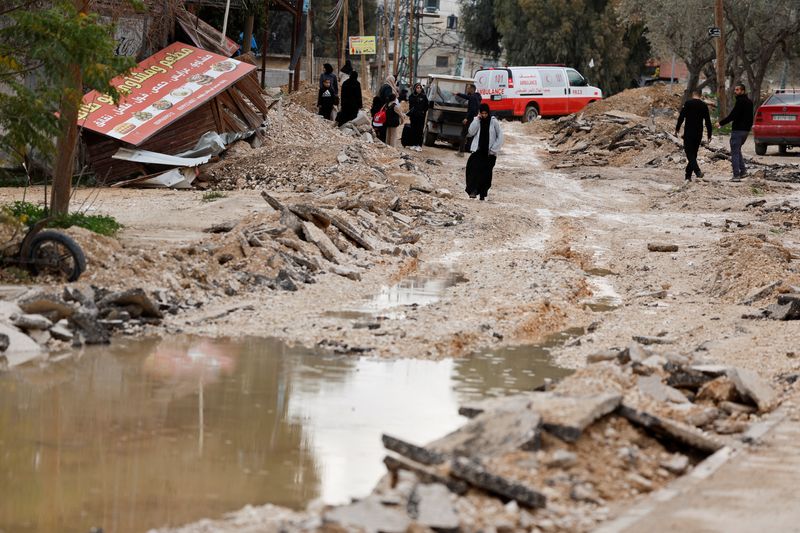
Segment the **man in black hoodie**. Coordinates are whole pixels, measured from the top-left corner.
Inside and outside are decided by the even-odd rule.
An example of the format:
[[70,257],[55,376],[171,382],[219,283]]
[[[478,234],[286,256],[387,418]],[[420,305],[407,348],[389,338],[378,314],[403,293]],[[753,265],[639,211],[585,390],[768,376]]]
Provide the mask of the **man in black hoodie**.
[[681,110],[676,127],[675,134],[678,135],[682,125],[685,120],[684,139],[684,147],[687,158],[687,164],[685,172],[685,181],[691,181],[693,172],[700,179],[703,175],[697,162],[697,156],[703,134],[703,128],[705,124],[709,142],[712,136],[712,128],[708,106],[702,101],[700,91],[694,90],[690,99],[685,102]]
[[746,167],[742,156],[741,149],[748,136],[753,124],[754,107],[753,102],[746,96],[746,87],[742,84],[738,84],[734,89],[736,100],[734,107],[730,114],[724,119],[717,123],[718,128],[732,122],[732,130],[730,140],[731,158],[733,170],[733,176],[732,181],[740,181],[746,175]]
[[469,126],[478,114],[482,98],[477,91],[476,85],[471,84],[467,86],[467,93],[456,93],[456,96],[467,101],[468,106],[467,111],[467,116],[462,123],[463,124],[460,144],[459,149],[456,155],[463,157],[463,153],[469,151],[469,147],[471,143],[470,139],[467,134]]

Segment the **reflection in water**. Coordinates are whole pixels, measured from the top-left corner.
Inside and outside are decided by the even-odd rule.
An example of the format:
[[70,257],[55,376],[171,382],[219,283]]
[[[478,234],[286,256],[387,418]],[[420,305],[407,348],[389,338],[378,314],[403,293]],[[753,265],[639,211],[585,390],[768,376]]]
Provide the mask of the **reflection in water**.
[[219,515],[247,504],[273,503],[298,508],[319,496],[328,502],[340,502],[368,493],[383,473],[380,434],[386,432],[422,445],[456,428],[465,420],[457,414],[459,402],[529,389],[566,372],[549,366],[542,348],[510,349],[458,360],[429,361],[413,360],[388,361],[325,356],[263,338],[236,342],[180,337],[171,339],[121,342],[109,348],[84,351],[81,357],[43,368],[31,367],[0,376],[0,532],[88,531],[92,526],[115,532],[137,531]]

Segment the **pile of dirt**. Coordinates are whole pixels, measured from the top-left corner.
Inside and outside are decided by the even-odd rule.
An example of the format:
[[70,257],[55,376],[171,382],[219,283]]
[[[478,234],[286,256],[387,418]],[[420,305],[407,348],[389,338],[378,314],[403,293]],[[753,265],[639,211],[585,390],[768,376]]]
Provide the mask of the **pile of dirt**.
[[607,98],[591,103],[585,107],[582,113],[586,116],[591,117],[613,111],[629,113],[645,117],[655,114],[671,113],[679,111],[682,104],[683,92],[683,87],[678,85],[673,86],[667,85],[655,85],[647,87],[628,89]]
[[780,243],[772,241],[764,235],[757,236],[745,234],[740,234],[722,238],[716,246],[716,250],[712,255],[712,266],[706,285],[709,293],[728,302],[739,302],[760,289],[775,282],[781,282],[786,287],[800,285],[800,275],[792,264],[793,254]]
[[[317,103],[319,88],[318,83],[303,83],[299,90],[289,93],[287,98],[290,103],[295,104],[314,114],[317,114]],[[373,95],[369,88],[362,81],[362,103],[368,110],[372,101]]]

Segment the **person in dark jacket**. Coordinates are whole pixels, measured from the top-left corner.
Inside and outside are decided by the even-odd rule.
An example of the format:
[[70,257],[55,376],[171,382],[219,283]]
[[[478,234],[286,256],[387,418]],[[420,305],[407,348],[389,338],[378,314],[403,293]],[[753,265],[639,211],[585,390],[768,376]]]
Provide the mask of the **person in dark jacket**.
[[341,110],[337,117],[338,124],[341,125],[351,120],[355,119],[363,105],[362,98],[361,86],[358,80],[358,71],[351,71],[348,79],[344,81],[341,87]]
[[732,130],[730,139],[731,159],[733,170],[733,176],[732,181],[740,181],[746,174],[746,169],[741,149],[748,137],[753,124],[754,107],[753,103],[746,94],[746,87],[742,84],[738,84],[734,89],[736,100],[734,107],[730,114],[725,118],[717,123],[718,128],[732,122]]
[[398,97],[400,93],[395,81],[395,77],[392,75],[388,75],[384,83],[379,91],[379,95],[382,100],[384,105],[387,105],[392,102]]
[[461,141],[457,155],[463,157],[464,152],[467,151],[467,147],[471,142],[468,133],[468,129],[479,112],[479,108],[482,99],[474,84],[470,84],[467,88],[467,93],[457,93],[456,96],[466,100],[468,105],[467,112],[467,118],[463,120],[462,124]]
[[[372,104],[370,110],[370,115],[374,118],[377,113],[385,106],[384,101],[380,95],[373,96]],[[373,125],[376,135],[378,139],[385,143],[386,141],[386,130],[385,126],[377,126]]]
[[319,89],[317,105],[318,111],[321,116],[328,120],[332,120],[332,112],[337,99],[332,90],[331,82],[328,78],[322,81],[322,87]]
[[708,106],[702,101],[700,91],[694,90],[690,99],[685,102],[681,110],[676,127],[675,134],[678,135],[682,125],[685,123],[683,139],[687,162],[685,173],[685,181],[691,181],[693,172],[700,179],[703,175],[697,162],[697,155],[702,140],[704,124],[705,125],[709,142],[712,136],[712,128]]
[[333,65],[326,63],[323,66],[323,72],[320,76],[319,83],[320,89],[322,89],[324,80],[329,80],[330,84],[330,88],[334,96],[338,96],[338,80],[337,76],[333,73]]
[[420,83],[416,83],[412,93],[408,100],[409,104],[410,130],[409,143],[410,149],[417,151],[422,151],[423,137],[426,115],[428,109],[429,103],[422,86]]

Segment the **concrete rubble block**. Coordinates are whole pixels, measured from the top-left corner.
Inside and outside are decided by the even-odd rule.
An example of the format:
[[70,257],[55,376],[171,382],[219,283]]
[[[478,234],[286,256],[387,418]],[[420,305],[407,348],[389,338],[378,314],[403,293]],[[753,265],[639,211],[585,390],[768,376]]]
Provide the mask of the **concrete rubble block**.
[[142,288],[132,289],[112,292],[104,296],[97,304],[99,308],[103,308],[112,306],[121,307],[125,307],[131,305],[139,307],[142,312],[142,316],[150,318],[163,318],[163,314],[156,303],[150,298]]
[[354,267],[349,266],[345,265],[339,265],[331,263],[332,264],[327,265],[327,269],[332,273],[355,281],[361,281],[361,271]]
[[461,456],[474,457],[496,456],[519,449],[528,450],[538,450],[541,444],[541,429],[542,419],[540,415],[527,409],[517,410],[495,410],[478,415],[464,426],[429,445],[431,449]]
[[695,427],[639,409],[634,406],[623,403],[618,409],[617,413],[634,424],[644,428],[658,437],[680,442],[704,452],[711,453],[715,452],[726,445],[726,442]]
[[756,289],[747,295],[740,303],[740,305],[750,305],[759,300],[768,296],[776,289],[782,285],[782,280],[778,280],[762,287]]
[[652,336],[634,335],[633,340],[643,345],[665,345],[674,344],[676,340],[668,337]]
[[448,458],[445,454],[412,444],[397,438],[384,434],[382,437],[382,443],[387,450],[392,451],[419,463],[426,465],[436,465],[444,463]]
[[411,495],[408,504],[408,514],[419,524],[430,528],[441,533],[457,533],[460,529],[460,521],[453,504],[452,494],[444,484],[436,484],[418,484]]
[[558,468],[569,469],[577,463],[577,454],[563,449],[557,449],[551,456],[547,462],[547,466]]
[[70,322],[73,327],[80,335],[86,344],[109,344],[111,336],[107,328],[99,321],[95,315],[87,311],[78,311],[70,318]]
[[48,294],[39,292],[23,298],[17,302],[18,306],[24,313],[46,315],[51,321],[57,321],[63,318],[68,318],[72,316],[75,311],[74,307],[65,301],[60,296],[53,294]]
[[24,330],[48,330],[53,324],[49,319],[41,315],[35,314],[17,314],[10,317],[12,325]]
[[738,414],[752,414],[757,412],[756,408],[736,402],[724,401],[719,403],[719,408],[723,411],[729,415]]
[[311,222],[304,222],[302,224],[302,229],[305,239],[317,246],[324,258],[333,263],[338,264],[342,264],[346,262],[346,258],[334,244],[324,231]]
[[349,531],[353,528],[359,528],[366,533],[405,533],[411,524],[411,520],[404,510],[399,510],[393,506],[384,506],[377,497],[371,496],[360,501],[326,510],[323,514],[323,523],[338,524]]
[[639,377],[637,381],[637,386],[640,392],[651,397],[660,402],[687,403],[689,402],[685,395],[678,390],[662,383],[661,378],[654,374],[653,376]]
[[490,473],[481,463],[462,457],[458,457],[453,460],[451,467],[451,474],[486,492],[505,498],[515,500],[521,506],[532,508],[542,508],[546,506],[546,497],[540,492],[532,488],[500,476]]
[[468,488],[467,484],[463,481],[444,475],[435,469],[408,459],[389,455],[384,458],[383,462],[389,472],[396,473],[403,471],[412,472],[422,483],[440,483],[448,487],[451,492],[461,495],[467,492]]
[[735,401],[737,397],[737,388],[731,379],[726,376],[720,376],[708,382],[701,387],[696,397],[697,401],[707,400],[715,403],[719,403],[727,401]]
[[678,245],[673,244],[655,243],[648,243],[647,246],[648,250],[652,252],[677,252],[679,249]]
[[638,343],[634,342],[620,352],[618,358],[620,363],[624,364],[629,362],[636,363],[641,363],[653,354],[651,352]]
[[26,363],[39,357],[43,354],[43,349],[37,342],[16,328],[8,324],[0,323],[0,335],[5,335],[8,339],[8,346],[3,352],[9,368],[11,368]]
[[759,411],[763,413],[768,411],[774,407],[778,399],[778,394],[771,384],[752,371],[736,368],[731,368],[727,371],[727,375],[735,386],[740,396],[750,399],[757,406]]
[[616,360],[619,356],[619,351],[613,350],[602,350],[604,351],[595,352],[587,356],[587,363],[590,364],[607,361],[611,361]]
[[62,341],[70,341],[75,337],[71,330],[67,327],[57,324],[56,323],[49,331],[53,338]]
[[4,333],[0,333],[0,352],[4,352],[9,348],[10,344],[10,340],[9,335],[8,335]]
[[610,393],[606,393],[589,396],[566,396],[553,392],[534,392],[497,399],[492,399],[465,405],[459,409],[459,413],[465,416],[475,416],[483,412],[495,412],[501,409],[508,411],[515,411],[527,408],[541,415],[543,429],[566,442],[575,442],[580,436],[584,429],[596,420],[613,411],[618,407],[622,399],[621,395]]

